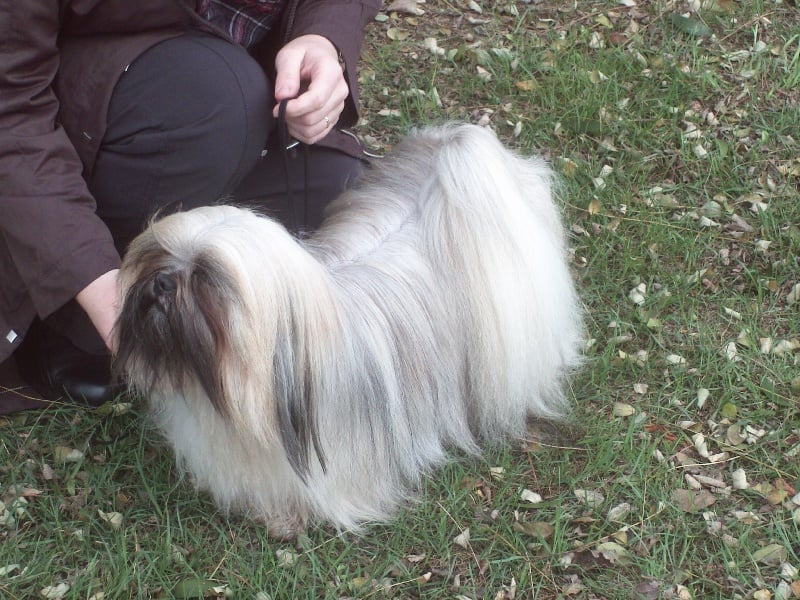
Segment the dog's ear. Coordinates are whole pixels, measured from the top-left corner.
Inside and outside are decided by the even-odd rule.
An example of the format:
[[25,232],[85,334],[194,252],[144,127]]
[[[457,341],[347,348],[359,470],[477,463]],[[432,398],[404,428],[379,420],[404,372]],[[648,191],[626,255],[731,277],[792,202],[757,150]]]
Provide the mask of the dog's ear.
[[323,471],[326,471],[326,462],[319,438],[316,420],[316,397],[315,388],[308,358],[303,348],[305,337],[298,329],[293,311],[289,310],[291,316],[281,323],[277,332],[273,363],[274,375],[274,395],[278,425],[282,443],[288,459],[294,471],[305,483],[310,467],[310,449],[312,445]]
[[234,326],[231,320],[232,311],[239,300],[237,289],[223,268],[204,258],[195,263],[188,280],[188,294],[185,302],[175,302],[180,309],[176,313],[176,325],[182,343],[181,356],[192,369],[214,407],[223,415],[228,412],[227,397],[223,374],[227,365],[236,359],[230,355],[232,351],[229,336]]

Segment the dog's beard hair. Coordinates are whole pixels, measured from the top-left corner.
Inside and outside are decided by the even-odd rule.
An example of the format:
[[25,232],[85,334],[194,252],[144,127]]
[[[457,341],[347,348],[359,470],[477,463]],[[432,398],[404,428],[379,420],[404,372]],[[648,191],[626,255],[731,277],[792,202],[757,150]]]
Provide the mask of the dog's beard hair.
[[581,336],[580,311],[566,263],[564,233],[550,192],[551,174],[543,163],[514,156],[486,131],[470,126],[428,129],[411,136],[332,205],[322,229],[301,243],[272,221],[242,209],[219,205],[164,217],[133,242],[122,266],[123,309],[117,325],[118,365],[154,405],[158,423],[200,488],[208,488],[222,507],[248,510],[269,522],[274,533],[291,532],[310,520],[326,521],[344,529],[389,516],[419,483],[420,477],[445,459],[448,446],[476,453],[481,442],[524,436],[527,416],[562,417],[568,409],[563,391],[566,374],[577,364]]

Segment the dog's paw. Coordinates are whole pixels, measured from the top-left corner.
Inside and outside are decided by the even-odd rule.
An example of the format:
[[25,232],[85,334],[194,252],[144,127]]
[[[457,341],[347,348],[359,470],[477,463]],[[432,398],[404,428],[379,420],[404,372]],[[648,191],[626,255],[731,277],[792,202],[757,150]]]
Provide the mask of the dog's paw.
[[280,517],[270,517],[261,520],[267,527],[269,536],[278,541],[291,541],[297,538],[298,536],[306,531],[307,525],[306,521],[298,515],[284,515]]

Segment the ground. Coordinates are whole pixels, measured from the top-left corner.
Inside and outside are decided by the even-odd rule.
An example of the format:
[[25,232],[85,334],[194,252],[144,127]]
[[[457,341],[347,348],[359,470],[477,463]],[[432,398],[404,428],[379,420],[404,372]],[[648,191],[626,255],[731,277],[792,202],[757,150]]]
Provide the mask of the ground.
[[587,325],[586,363],[571,386],[575,409],[569,424],[533,429],[534,439],[522,446],[490,449],[482,460],[462,458],[429,479],[420,500],[390,524],[370,526],[362,537],[315,529],[296,543],[274,543],[256,524],[221,515],[176,475],[170,455],[146,425],[138,404],[116,406],[96,415],[67,407],[9,417],[0,426],[2,501],[0,532],[0,596],[11,598],[233,597],[238,598],[535,598],[539,599],[800,598],[800,193],[800,11],[794,2],[668,1],[504,2],[396,2],[369,28],[361,73],[365,111],[358,129],[373,153],[384,154],[409,127],[448,119],[490,126],[509,147],[549,159],[563,182],[560,197],[570,235],[571,265],[585,305]]

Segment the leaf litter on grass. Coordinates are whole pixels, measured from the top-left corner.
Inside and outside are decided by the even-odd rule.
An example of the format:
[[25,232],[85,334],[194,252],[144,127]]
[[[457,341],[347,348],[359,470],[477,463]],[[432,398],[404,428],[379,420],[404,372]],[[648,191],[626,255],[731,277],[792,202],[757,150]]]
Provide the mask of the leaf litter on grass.
[[[176,509],[170,484],[156,493],[157,511],[139,486],[131,486],[126,510],[114,511],[120,489],[91,480],[108,467],[93,450],[67,437],[55,453],[49,440],[19,440],[19,460],[4,470],[45,496],[26,497],[5,486],[4,509],[12,520],[0,526],[1,539],[25,542],[58,521],[85,532],[84,538],[137,536],[128,549],[138,571],[148,571],[147,557],[169,524],[184,559],[164,561],[165,581],[142,589],[154,594],[182,583],[212,598],[220,581],[252,598],[298,577],[307,596],[509,598],[587,598],[800,598],[797,537],[800,530],[797,465],[800,460],[798,310],[800,296],[798,188],[797,97],[797,10],[788,2],[763,3],[758,11],[738,2],[616,2],[398,2],[390,4],[368,34],[362,78],[366,111],[359,128],[371,149],[383,154],[409,125],[450,119],[471,121],[493,129],[507,143],[548,157],[563,177],[574,268],[586,298],[589,323],[588,365],[576,387],[579,419],[588,439],[569,443],[539,444],[470,468],[468,475],[429,490],[434,499],[453,493],[444,511],[432,502],[414,508],[422,514],[370,532],[364,539],[341,541],[323,531],[317,548],[273,547],[260,540],[216,554],[226,536],[214,527],[216,516],[191,522],[199,507]],[[3,587],[24,579],[30,562],[6,556]],[[63,572],[80,586],[82,565],[64,561]],[[21,589],[59,593],[60,579]],[[260,551],[273,570],[248,566]],[[139,522],[126,517],[133,510],[159,515]],[[118,531],[103,515],[126,514]],[[61,495],[57,509],[48,515],[45,500]],[[84,546],[70,546],[81,563]],[[45,466],[25,471],[26,459]]]

